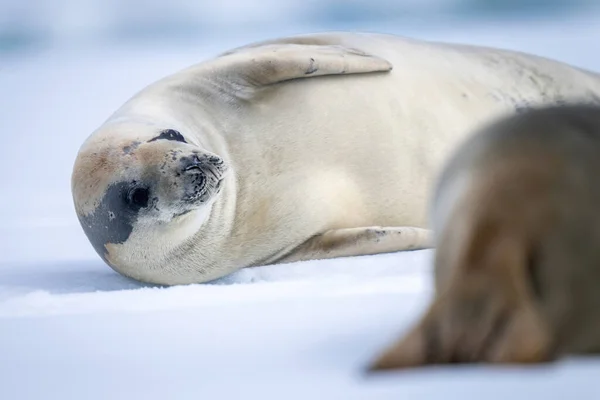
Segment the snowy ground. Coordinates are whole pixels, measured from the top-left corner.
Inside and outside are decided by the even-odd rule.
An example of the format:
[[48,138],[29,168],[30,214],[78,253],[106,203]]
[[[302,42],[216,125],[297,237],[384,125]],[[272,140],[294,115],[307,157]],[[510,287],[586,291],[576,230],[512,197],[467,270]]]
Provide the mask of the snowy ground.
[[[197,47],[142,46],[80,49],[58,48],[14,59],[0,59],[0,133],[3,139],[0,148],[0,352],[0,399],[336,399],[542,398],[559,400],[573,394],[582,399],[599,399],[599,360],[567,360],[551,367],[524,369],[483,368],[439,369],[366,378],[361,371],[369,360],[419,316],[430,297],[430,251],[353,258],[243,270],[213,284],[169,288],[147,287],[119,276],[100,262],[80,229],[71,206],[69,182],[73,159],[83,139],[137,89],[160,77],[234,45],[282,33],[262,31],[242,37],[223,37],[217,42],[199,39]],[[600,70],[598,17],[551,24],[503,26],[466,26],[449,31],[440,28],[417,31],[401,30],[397,27],[372,27],[377,30],[435,39],[503,46],[557,58],[583,67]]]

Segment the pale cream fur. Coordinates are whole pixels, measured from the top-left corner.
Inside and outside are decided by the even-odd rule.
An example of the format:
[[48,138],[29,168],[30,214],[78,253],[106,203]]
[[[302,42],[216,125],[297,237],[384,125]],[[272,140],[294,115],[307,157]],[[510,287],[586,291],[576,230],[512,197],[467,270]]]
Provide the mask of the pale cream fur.
[[[160,129],[177,129],[190,143],[223,158],[230,166],[221,192],[207,206],[170,222],[139,221],[126,242],[106,245],[106,258],[118,272],[145,281],[166,284],[205,282],[248,266],[277,262],[404,250],[432,246],[427,229],[426,206],[434,177],[450,151],[477,125],[499,115],[516,113],[522,107],[573,101],[597,101],[600,97],[600,77],[593,73],[540,57],[502,50],[421,41],[381,34],[327,33],[280,39],[244,47],[183,70],[148,86],[117,110],[83,145],[73,170],[73,195],[77,212],[82,215],[93,213],[108,185],[134,177],[150,165],[161,160],[171,143],[145,144]],[[348,232],[350,240],[335,240],[348,250],[331,249],[331,237],[338,238]],[[121,149],[137,141],[145,143],[125,157]],[[355,236],[360,249],[347,245]],[[356,227],[365,233],[357,235]]]

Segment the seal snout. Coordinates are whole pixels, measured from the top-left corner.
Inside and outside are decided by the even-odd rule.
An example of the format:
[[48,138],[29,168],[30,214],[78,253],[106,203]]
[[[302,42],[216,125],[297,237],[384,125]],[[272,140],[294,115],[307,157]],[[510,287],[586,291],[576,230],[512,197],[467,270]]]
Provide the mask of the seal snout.
[[207,200],[219,191],[222,182],[227,169],[227,167],[223,159],[213,154],[204,154],[196,152],[188,156],[180,157],[180,174],[184,182],[185,191],[184,200],[191,202],[203,202]]
[[202,172],[202,163],[197,155],[192,155],[194,156],[184,158],[182,164],[182,171],[185,173],[194,174],[198,174]]
[[192,175],[203,174],[211,176],[217,180],[221,179],[226,170],[225,162],[220,157],[213,155],[203,155],[193,154],[190,156],[181,158],[181,169],[183,173]]

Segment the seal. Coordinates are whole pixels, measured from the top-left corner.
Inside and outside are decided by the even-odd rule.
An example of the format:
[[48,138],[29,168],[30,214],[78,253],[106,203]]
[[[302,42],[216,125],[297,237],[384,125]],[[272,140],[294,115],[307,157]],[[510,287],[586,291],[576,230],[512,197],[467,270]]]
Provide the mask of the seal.
[[449,151],[459,143],[467,130],[497,115],[519,112],[532,105],[576,101],[600,102],[600,77],[594,73],[548,59],[509,51],[421,41],[383,34],[333,32],[298,36],[250,44],[211,58],[152,83],[119,107],[81,146],[72,171],[72,191],[75,210],[87,237],[103,260],[118,272],[140,281],[168,285],[207,282],[248,266],[429,248],[432,244],[425,208],[434,177]]
[[586,104],[535,108],[521,115],[501,119],[469,138],[454,154],[441,175],[433,201],[432,212],[437,247],[435,259],[435,297],[421,320],[398,342],[385,351],[372,366],[372,370],[414,367],[435,364],[487,362],[501,364],[550,362],[563,356],[600,353],[600,236],[600,187],[596,184],[600,164],[600,107]]

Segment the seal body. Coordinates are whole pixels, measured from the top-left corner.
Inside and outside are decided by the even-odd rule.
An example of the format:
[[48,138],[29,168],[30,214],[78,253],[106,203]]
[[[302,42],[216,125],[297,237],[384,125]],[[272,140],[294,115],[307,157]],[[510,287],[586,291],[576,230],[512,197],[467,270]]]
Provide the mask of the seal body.
[[441,175],[433,201],[432,210],[436,239],[435,275],[436,297],[418,325],[384,354],[375,364],[374,369],[383,369],[458,362],[535,363],[550,361],[567,354],[583,354],[600,352],[600,222],[600,188],[597,183],[600,160],[600,106],[571,105],[559,107],[544,107],[515,117],[502,119],[470,138],[453,156]]
[[139,280],[164,284],[206,282],[247,266],[311,259],[376,253],[430,247],[426,205],[434,177],[448,154],[464,137],[468,131],[498,115],[517,113],[536,105],[577,101],[600,102],[600,77],[594,73],[540,57],[495,49],[426,42],[388,35],[349,33],[326,33],[287,38],[248,45],[193,66],[147,86],[123,105],[83,143],[75,163],[72,182],[75,210],[88,237],[102,258],[117,271]]

